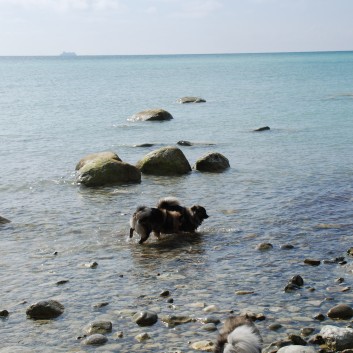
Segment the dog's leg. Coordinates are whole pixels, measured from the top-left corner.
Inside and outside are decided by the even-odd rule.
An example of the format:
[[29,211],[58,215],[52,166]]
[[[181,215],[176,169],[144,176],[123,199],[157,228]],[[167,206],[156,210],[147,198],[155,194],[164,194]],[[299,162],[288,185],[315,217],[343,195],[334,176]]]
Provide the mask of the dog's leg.
[[160,239],[160,232],[159,231],[155,231],[153,232],[154,236],[156,236],[159,241]]
[[143,244],[149,237],[150,233],[146,233],[142,235],[141,236],[141,240],[140,238],[139,244]]
[[129,237],[132,238],[133,236],[134,229],[132,228],[130,228],[130,232]]

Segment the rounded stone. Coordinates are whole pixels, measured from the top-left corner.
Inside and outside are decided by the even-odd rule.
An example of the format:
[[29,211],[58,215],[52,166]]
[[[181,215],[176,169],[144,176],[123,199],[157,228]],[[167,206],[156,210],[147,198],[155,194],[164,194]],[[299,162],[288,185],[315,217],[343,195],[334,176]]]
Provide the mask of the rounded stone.
[[99,334],[103,334],[108,333],[112,331],[112,322],[108,321],[94,321],[90,323],[83,329],[83,331],[86,335]]
[[213,172],[217,173],[222,172],[230,168],[229,160],[223,155],[221,153],[215,152],[211,152],[204,155],[197,160],[194,167],[197,170],[203,172]]
[[322,263],[321,262],[320,260],[312,259],[305,259],[304,262],[305,264],[313,266],[318,266]]
[[4,224],[12,222],[11,221],[1,216],[0,217],[0,224]]
[[31,306],[27,308],[26,313],[29,318],[36,320],[43,320],[52,319],[57,317],[61,315],[64,311],[64,306],[60,303],[54,300],[49,300],[45,301],[41,301],[31,305]]
[[173,119],[173,117],[170,113],[163,109],[149,109],[151,110],[147,110],[139,112],[135,114],[127,120],[132,121],[164,121]]
[[101,334],[94,334],[89,336],[82,341],[82,344],[87,345],[91,345],[96,346],[105,344],[108,340],[107,337]]
[[211,352],[213,352],[214,348],[214,344],[212,341],[204,340],[202,341],[198,341],[191,344],[191,348],[197,350]]
[[170,175],[183,175],[191,172],[191,168],[189,163],[182,151],[178,148],[173,146],[167,146],[151,152],[146,155],[141,160],[137,162],[136,166],[142,173],[146,174],[167,176]]
[[111,152],[104,152],[88,156],[81,160],[75,168],[79,167],[76,178],[78,183],[82,184],[89,187],[96,186],[102,186],[111,184],[132,183],[141,183],[141,173],[136,167],[127,163],[121,161],[117,155]]
[[273,249],[273,245],[270,243],[262,243],[258,245],[257,244],[256,249],[261,251],[265,251]]
[[184,96],[186,97],[179,98],[177,102],[182,104],[193,103],[204,103],[207,101],[204,99],[199,97],[189,96]]
[[347,320],[351,319],[353,316],[353,309],[351,306],[344,304],[340,304],[335,306],[328,311],[327,316],[332,319],[336,319]]
[[0,310],[0,317],[8,317],[9,316],[9,312],[6,310]]
[[136,313],[133,317],[133,321],[140,326],[151,326],[157,322],[158,320],[158,316],[155,312],[149,311],[143,311]]
[[291,345],[280,348],[277,352],[278,353],[316,353],[315,349],[314,348],[310,346],[294,345]]

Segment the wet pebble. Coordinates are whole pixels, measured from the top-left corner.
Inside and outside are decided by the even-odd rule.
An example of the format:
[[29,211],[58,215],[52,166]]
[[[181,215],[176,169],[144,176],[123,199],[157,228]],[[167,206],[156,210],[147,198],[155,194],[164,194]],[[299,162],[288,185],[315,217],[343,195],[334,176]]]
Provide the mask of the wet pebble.
[[69,282],[69,280],[59,280],[61,281],[57,281],[56,284],[57,285],[61,285],[65,284]]
[[86,335],[99,334],[103,334],[108,333],[112,331],[112,322],[108,321],[94,321],[90,323],[85,327],[84,327],[83,331]]
[[314,319],[320,321],[324,321],[326,319],[325,315],[324,315],[321,313],[320,313],[316,315],[315,314]]
[[264,251],[271,250],[273,247],[274,246],[270,243],[260,243],[262,244],[258,244],[256,247],[257,250]]
[[4,317],[2,318],[7,317],[9,316],[9,312],[6,310],[0,310],[0,317]]
[[351,306],[344,304],[340,304],[335,306],[328,311],[327,316],[332,319],[336,319],[347,320],[353,317],[353,309]]
[[197,350],[211,352],[213,352],[214,347],[214,343],[212,341],[206,340],[201,340],[203,341],[198,341],[191,344],[191,348]]
[[303,346],[307,345],[307,343],[301,336],[293,334],[290,334],[288,337],[291,342],[295,345],[299,345]]
[[236,291],[235,294],[240,296],[243,295],[248,295],[256,293],[253,291],[239,290],[241,291]]
[[150,326],[154,324],[158,321],[158,316],[155,312],[151,311],[143,311],[136,313],[133,317],[133,321],[140,326]]
[[204,324],[211,323],[217,324],[216,325],[220,323],[220,320],[217,318],[212,316],[208,316],[203,318],[198,318],[198,322],[199,321]]
[[169,290],[165,290],[161,292],[160,295],[162,297],[168,297],[170,294]]
[[191,322],[195,320],[189,316],[185,316],[179,315],[181,316],[173,315],[166,315],[161,317],[161,321],[168,325],[168,326],[172,327],[183,324]]
[[108,340],[107,337],[101,334],[93,334],[84,339],[82,342],[83,345],[92,345],[96,346],[105,344]]
[[302,328],[300,331],[301,335],[305,337],[307,337],[311,335],[315,330],[314,328],[310,327],[304,327],[306,328]]
[[269,330],[274,331],[276,331],[280,329],[281,327],[282,329],[282,325],[278,323],[273,323],[275,324],[272,324],[268,326]]
[[109,305],[109,302],[102,302],[100,303],[94,304],[93,307],[95,309],[99,309]]
[[141,333],[137,335],[136,334],[135,338],[137,341],[142,342],[147,340],[151,338],[149,334],[147,333]]
[[294,246],[290,244],[284,244],[280,246],[280,249],[285,250],[290,250],[294,248]]
[[304,263],[311,266],[318,266],[322,263],[321,262],[320,260],[312,259],[306,259],[305,258]]
[[204,325],[200,328],[203,330],[211,332],[216,331],[217,329],[216,325],[213,323],[209,323]]
[[36,320],[43,320],[52,319],[57,317],[64,313],[64,306],[60,303],[58,301],[52,300],[47,300],[45,301],[40,301],[34,304],[27,308],[26,313],[29,318]]
[[220,310],[218,306],[216,305],[210,305],[206,307],[203,310],[203,311],[208,312],[213,312],[218,311]]

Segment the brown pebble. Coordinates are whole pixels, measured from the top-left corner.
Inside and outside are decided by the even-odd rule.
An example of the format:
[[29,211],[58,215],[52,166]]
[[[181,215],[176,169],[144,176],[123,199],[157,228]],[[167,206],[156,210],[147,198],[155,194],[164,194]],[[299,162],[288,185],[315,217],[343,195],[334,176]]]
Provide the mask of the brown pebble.
[[304,262],[305,264],[313,266],[318,266],[322,263],[321,262],[320,260],[310,259],[305,259]]

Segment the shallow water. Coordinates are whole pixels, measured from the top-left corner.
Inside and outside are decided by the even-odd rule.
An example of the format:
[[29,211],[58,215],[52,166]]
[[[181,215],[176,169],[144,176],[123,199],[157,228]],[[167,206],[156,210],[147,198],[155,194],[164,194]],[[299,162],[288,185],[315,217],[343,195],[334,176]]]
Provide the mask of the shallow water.
[[[11,224],[1,226],[0,288],[1,292],[0,310],[6,309],[11,313],[7,319],[0,319],[2,347],[23,346],[36,352],[58,351],[153,352],[192,351],[188,342],[215,338],[218,333],[204,331],[200,320],[168,329],[160,320],[152,327],[139,328],[131,319],[132,311],[149,309],[157,311],[159,316],[187,314],[197,319],[212,315],[223,321],[231,310],[237,313],[248,311],[265,314],[266,320],[257,323],[266,344],[308,326],[320,329],[322,324],[312,318],[320,312],[325,313],[337,303],[352,303],[352,291],[340,292],[343,287],[352,286],[352,263],[348,257],[348,265],[328,264],[312,267],[302,263],[307,258],[326,260],[342,256],[352,246],[353,214],[352,111],[353,73],[351,69],[353,53],[308,53],[302,54],[230,55],[150,57],[80,57],[73,59],[51,58],[0,58],[0,109],[1,215],[12,220]],[[88,189],[75,184],[75,164],[86,154],[107,150],[115,151],[123,160],[133,164],[148,152],[162,146],[173,145],[179,140],[188,140],[199,143],[192,147],[181,147],[191,164],[208,151],[219,151],[229,159],[232,169],[222,174],[192,172],[188,176],[174,178],[143,176],[141,184]],[[205,206],[209,215],[196,236],[166,236],[160,242],[152,237],[143,247],[137,244],[138,236],[128,240],[129,218],[138,204],[155,205],[159,197],[176,196],[187,206],[197,203]],[[99,348],[83,347],[78,339],[85,324],[96,319],[107,319],[113,321],[113,332],[108,335],[109,343]],[[65,314],[50,322],[36,322],[26,319],[25,310],[30,304],[42,299],[57,299],[65,306]],[[175,119],[164,123],[135,123],[126,121],[133,113],[153,107],[161,107],[171,112]],[[291,294],[283,291],[289,279],[299,273],[305,280],[305,287]],[[175,100],[186,95],[199,95],[208,101],[204,104],[180,105]],[[152,339],[139,344],[134,337],[140,332],[148,332]],[[256,246],[264,241],[273,244],[273,249],[265,252],[256,250]],[[169,303],[159,295],[164,290],[170,290],[174,303]],[[202,308],[214,304],[220,308],[216,313],[205,313]],[[276,321],[284,326],[277,332],[269,331],[268,326]],[[253,129],[268,125],[271,131],[254,134]],[[156,144],[150,148],[138,148],[133,145],[147,142]],[[94,305],[101,302],[109,302],[108,306],[97,310]],[[93,260],[99,264],[95,270],[86,266]],[[343,276],[346,281],[339,286],[334,280]],[[293,250],[280,249],[285,244],[295,245]],[[254,294],[236,295],[237,291],[250,291]],[[117,338],[118,331],[123,331],[125,337]],[[57,285],[60,280],[68,280],[67,284]]]

